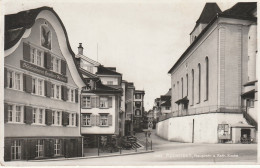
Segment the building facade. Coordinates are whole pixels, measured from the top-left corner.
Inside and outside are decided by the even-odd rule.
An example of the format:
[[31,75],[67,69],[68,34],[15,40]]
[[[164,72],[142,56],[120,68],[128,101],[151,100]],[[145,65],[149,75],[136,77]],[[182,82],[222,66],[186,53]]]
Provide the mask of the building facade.
[[191,39],[191,44],[169,71],[171,75],[172,97],[171,103],[172,107],[172,113],[162,120],[158,125],[157,133],[162,136],[170,140],[185,142],[200,142],[213,143],[230,141],[234,143],[240,143],[242,135],[256,141],[256,133],[257,123],[255,119],[257,114],[254,104],[257,98],[256,93],[257,80],[255,75],[256,69],[255,61],[257,56],[256,39],[256,3],[238,3],[231,8],[222,12],[216,3],[207,3],[204,8],[193,30],[190,35]]
[[133,135],[134,127],[133,118],[134,120],[134,98],[135,88],[134,83],[130,82],[127,83],[127,84],[125,104],[126,111],[125,118],[125,135]]
[[143,117],[144,107],[143,102],[144,104],[144,98],[145,92],[142,90],[135,90],[134,95],[134,115],[133,119],[134,125],[134,131],[137,132],[141,132],[143,129]]
[[5,69],[4,110],[4,161],[17,160],[23,160],[40,159],[58,157],[77,157],[82,156],[82,138],[80,132],[80,123],[79,119],[80,111],[80,104],[79,102],[81,89],[85,84],[75,63],[74,53],[72,51],[69,44],[67,33],[61,20],[52,8],[47,7],[43,7],[5,16],[5,40],[4,65]]
[[[83,55],[83,48],[81,42],[78,48],[78,53],[76,57],[81,72],[87,85],[82,89],[81,100],[81,133],[84,138],[84,147],[97,147],[99,142],[102,140],[106,141],[105,143],[111,142],[112,137],[121,136],[120,128],[121,124],[120,119],[122,111],[120,108],[122,91],[119,86],[118,74],[114,75],[114,71],[106,68],[99,63]],[[108,86],[108,84],[113,86],[115,87]]]

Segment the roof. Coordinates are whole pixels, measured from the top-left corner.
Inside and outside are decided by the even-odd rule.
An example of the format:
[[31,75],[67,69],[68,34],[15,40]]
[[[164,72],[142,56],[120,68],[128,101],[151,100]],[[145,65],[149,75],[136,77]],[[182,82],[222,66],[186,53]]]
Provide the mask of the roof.
[[171,106],[171,99],[166,100],[163,104],[162,102],[161,106]]
[[253,17],[252,11],[253,12],[257,7],[257,3],[255,2],[240,2],[238,3],[237,3],[232,7],[231,8],[224,11],[223,14],[232,15],[240,16],[249,17]]
[[66,42],[69,52],[72,55],[73,61],[80,77],[84,82],[84,79],[77,65],[76,61],[75,54],[72,50],[70,45],[67,32],[63,23],[57,13],[52,8],[45,6],[43,7],[37,8],[19,12],[15,14],[5,15],[5,35],[4,50],[8,50],[9,49],[19,42],[19,41],[27,29],[29,29],[33,26],[38,15],[41,11],[46,10],[52,12],[60,23],[63,30],[65,34]]
[[122,91],[118,89],[113,88],[102,84],[100,80],[96,82],[96,86],[95,89],[88,91],[83,91],[84,94],[84,92],[97,93],[121,93]]
[[121,77],[122,74],[109,69],[110,68],[103,67],[105,66],[100,65],[99,67],[98,65],[98,71],[95,73],[98,75],[120,75]]
[[163,96],[171,96],[171,87],[166,94]]
[[98,78],[98,76],[82,68],[79,68],[81,73],[83,74],[81,75],[84,75],[88,77],[89,78]]
[[166,95],[162,95],[160,98],[161,101],[167,101],[167,100],[171,99],[171,96]]
[[[219,17],[228,18],[238,19],[245,20],[250,20],[256,22],[257,20],[257,18],[253,16],[249,16],[249,15],[246,16],[242,15],[244,16],[238,15],[240,16],[234,15],[223,13],[219,13],[221,14],[216,14],[215,16],[201,32],[198,36],[184,52],[179,58],[176,62],[171,68],[168,72],[169,73],[170,73],[179,65],[186,55],[193,47],[203,36],[207,31]],[[243,4],[245,4],[244,2]],[[256,3],[255,4],[256,6]]]
[[194,28],[190,34],[193,32],[200,23],[204,24],[208,24],[214,17],[217,13],[221,13],[222,12],[218,5],[215,3],[206,3],[201,14],[199,18],[196,22],[196,24]]
[[244,128],[254,128],[254,126],[241,122],[237,122],[239,123],[233,124],[232,123],[231,127]]
[[135,90],[135,93],[141,93],[145,94],[145,91],[143,90]]

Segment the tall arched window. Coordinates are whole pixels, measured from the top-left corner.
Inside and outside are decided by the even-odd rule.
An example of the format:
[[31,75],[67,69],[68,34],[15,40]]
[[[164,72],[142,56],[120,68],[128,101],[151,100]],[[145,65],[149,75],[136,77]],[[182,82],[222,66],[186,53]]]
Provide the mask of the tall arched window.
[[191,102],[193,106],[194,103],[194,70],[192,68],[192,101]]
[[181,98],[183,98],[183,89],[184,91],[183,86],[183,78],[181,78],[182,91],[182,95]]
[[189,85],[188,80],[188,74],[186,74],[186,83],[187,87],[186,90],[187,88],[186,92],[186,96],[188,96],[188,83]]
[[208,57],[205,58],[206,70],[206,96],[205,100],[208,100],[209,92],[209,62]]
[[198,103],[200,103],[201,97],[201,66],[199,62],[198,67]]

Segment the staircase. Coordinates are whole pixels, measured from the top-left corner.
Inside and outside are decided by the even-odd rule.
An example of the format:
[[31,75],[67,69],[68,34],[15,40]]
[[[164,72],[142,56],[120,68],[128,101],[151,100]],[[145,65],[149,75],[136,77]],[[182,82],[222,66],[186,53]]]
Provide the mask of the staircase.
[[258,130],[258,125],[257,121],[254,120],[249,114],[244,111],[243,114],[243,116],[249,124],[255,126],[255,129]]
[[134,142],[132,146],[133,151],[134,150],[139,148],[141,148],[139,149],[144,148],[144,146],[137,142]]

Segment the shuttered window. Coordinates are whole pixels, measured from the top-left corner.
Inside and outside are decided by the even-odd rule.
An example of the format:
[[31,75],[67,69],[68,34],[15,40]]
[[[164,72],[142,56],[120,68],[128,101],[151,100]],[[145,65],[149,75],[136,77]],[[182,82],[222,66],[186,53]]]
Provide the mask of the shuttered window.
[[21,140],[13,140],[11,146],[11,160],[21,160],[21,149],[22,151],[21,146]]
[[100,117],[100,126],[108,126],[108,115],[106,114],[101,114]]
[[66,75],[66,68],[67,64],[66,66],[66,61],[62,60],[61,61],[61,74]]
[[69,113],[68,112],[64,112],[63,110],[62,115],[62,125],[65,126],[69,125]]
[[32,91],[32,77],[30,75],[24,74],[23,75],[23,83],[24,91],[28,93],[31,93]]
[[108,108],[108,97],[100,97],[99,102],[100,106],[98,107],[103,108]]
[[52,119],[52,111],[48,109],[46,109],[45,112],[45,119],[46,125],[52,125],[53,120]]
[[24,118],[24,122],[27,124],[32,124],[33,122],[33,108],[29,106],[24,106],[24,114],[25,112]]
[[23,59],[26,61],[30,62],[30,45],[26,43],[23,43]]

